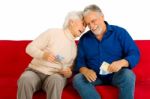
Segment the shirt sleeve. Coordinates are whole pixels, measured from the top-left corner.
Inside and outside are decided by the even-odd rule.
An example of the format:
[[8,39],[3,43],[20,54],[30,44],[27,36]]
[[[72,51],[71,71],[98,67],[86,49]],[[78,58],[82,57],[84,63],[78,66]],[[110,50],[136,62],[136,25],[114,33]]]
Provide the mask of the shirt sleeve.
[[45,49],[47,47],[48,43],[50,40],[50,32],[49,34],[50,30],[47,31],[38,36],[37,38],[27,45],[26,49],[26,53],[30,55],[31,57],[36,58],[42,58],[44,53],[43,49]]
[[86,66],[85,59],[85,52],[84,54],[85,50],[84,52],[83,40],[81,38],[78,45],[77,57],[76,60],[76,64],[74,70],[75,72],[79,72],[79,70],[81,67],[85,67]]
[[129,34],[125,29],[121,29],[119,40],[121,41],[121,44],[123,48],[124,56],[125,56],[124,59],[126,59],[129,63],[129,68],[132,68],[130,69],[134,68],[139,61],[140,57],[140,53],[139,50],[134,41]]

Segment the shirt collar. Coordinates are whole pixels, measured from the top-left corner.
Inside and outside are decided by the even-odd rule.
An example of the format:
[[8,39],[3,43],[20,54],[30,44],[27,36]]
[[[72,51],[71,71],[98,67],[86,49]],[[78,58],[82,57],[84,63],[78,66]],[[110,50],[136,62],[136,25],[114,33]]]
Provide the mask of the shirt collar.
[[112,25],[109,25],[107,21],[105,21],[106,27],[106,31],[104,35],[104,37],[106,37],[111,34],[111,33],[113,30],[111,26]]
[[69,29],[65,29],[64,32],[66,36],[69,40],[74,41],[75,39],[75,38],[72,34]]
[[109,25],[107,21],[104,21],[106,25],[107,30],[105,31],[107,32],[112,31],[112,29],[111,25]]

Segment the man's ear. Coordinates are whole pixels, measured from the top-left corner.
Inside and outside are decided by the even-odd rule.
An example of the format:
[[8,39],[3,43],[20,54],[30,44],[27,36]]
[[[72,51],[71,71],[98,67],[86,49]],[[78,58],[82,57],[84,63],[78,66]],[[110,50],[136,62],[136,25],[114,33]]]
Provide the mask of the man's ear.
[[104,20],[104,15],[100,16],[101,18],[102,19]]

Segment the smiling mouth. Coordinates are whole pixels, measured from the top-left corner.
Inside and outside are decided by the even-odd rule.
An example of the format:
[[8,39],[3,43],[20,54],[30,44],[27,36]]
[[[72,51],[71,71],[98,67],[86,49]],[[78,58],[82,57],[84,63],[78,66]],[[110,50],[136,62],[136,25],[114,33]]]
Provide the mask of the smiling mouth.
[[90,30],[95,31],[97,30],[97,27],[93,29]]
[[98,29],[96,28],[97,29],[92,29],[92,31],[96,31]]

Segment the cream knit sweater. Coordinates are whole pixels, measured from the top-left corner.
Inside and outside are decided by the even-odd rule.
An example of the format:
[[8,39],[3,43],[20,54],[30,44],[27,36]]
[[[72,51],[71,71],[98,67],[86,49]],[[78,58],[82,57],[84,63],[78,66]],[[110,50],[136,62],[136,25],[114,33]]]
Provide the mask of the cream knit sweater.
[[[33,57],[32,61],[29,63],[29,67],[36,70],[48,75],[50,75],[54,73],[56,73],[63,67],[68,66],[72,66],[75,58],[76,57],[77,49],[74,39],[73,35],[71,34],[69,30],[57,29],[49,29],[49,30],[43,33],[38,37],[30,43],[28,45],[26,48],[26,53]],[[61,62],[62,63],[52,63],[47,61],[42,58],[45,51],[46,52],[52,53],[57,56],[58,55],[64,58]]]

